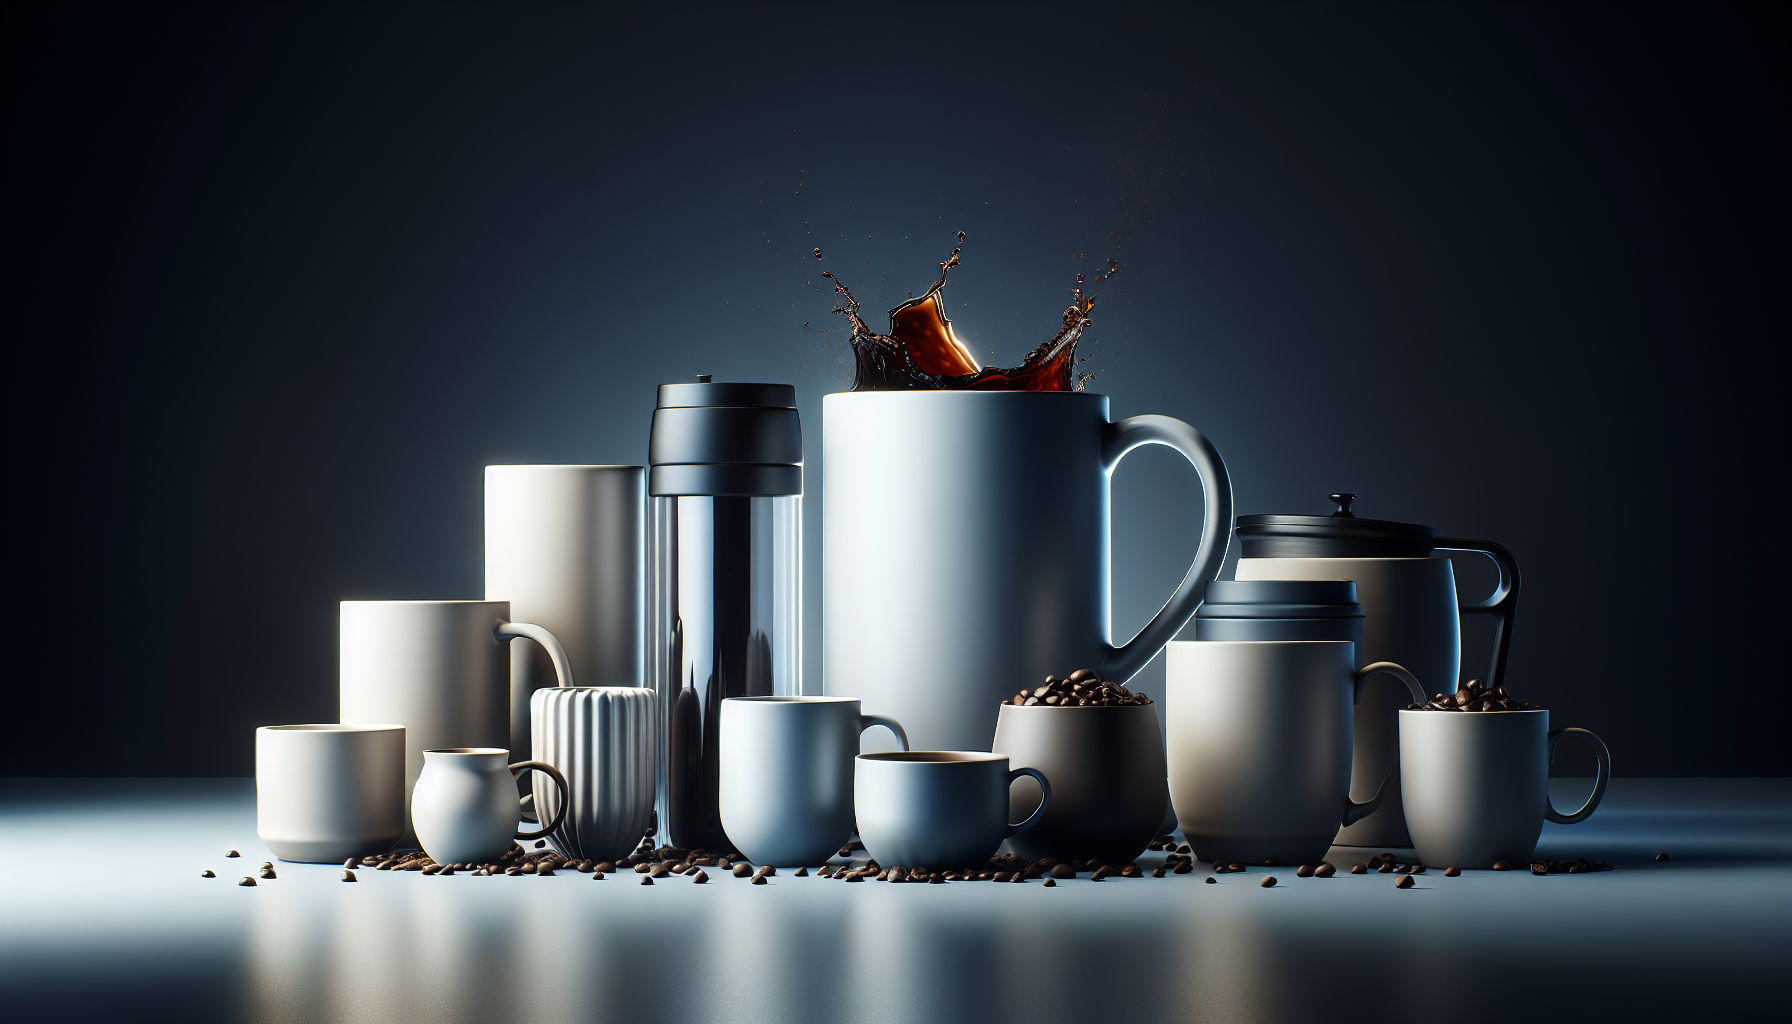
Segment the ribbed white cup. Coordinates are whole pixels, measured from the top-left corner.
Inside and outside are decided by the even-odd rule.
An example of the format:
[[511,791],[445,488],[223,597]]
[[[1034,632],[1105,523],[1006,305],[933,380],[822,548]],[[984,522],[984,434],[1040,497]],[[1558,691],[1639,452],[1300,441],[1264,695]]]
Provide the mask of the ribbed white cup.
[[[535,690],[530,699],[532,758],[554,765],[567,779],[570,805],[561,827],[547,838],[555,849],[571,859],[613,860],[630,854],[649,826],[656,798],[655,768],[659,730],[654,690],[630,687],[548,687]],[[544,822],[556,814],[559,796],[554,785],[539,779],[534,783],[534,801]]]

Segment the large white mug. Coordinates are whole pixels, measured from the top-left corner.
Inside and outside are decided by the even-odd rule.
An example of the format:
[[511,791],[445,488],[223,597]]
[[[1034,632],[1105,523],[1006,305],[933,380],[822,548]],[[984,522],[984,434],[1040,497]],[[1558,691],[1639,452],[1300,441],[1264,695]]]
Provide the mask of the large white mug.
[[[1398,715],[1405,820],[1420,859],[1428,865],[1487,869],[1500,859],[1520,867],[1531,858],[1544,821],[1575,825],[1591,816],[1603,798],[1611,772],[1609,751],[1601,739],[1588,730],[1572,728],[1550,731],[1548,710],[1538,710],[1457,712],[1401,710]],[[1594,791],[1580,809],[1565,814],[1555,809],[1548,796],[1548,770],[1561,739],[1573,735],[1591,744],[1598,760]]]
[[424,750],[439,748],[486,747],[507,749],[511,728],[509,663],[504,643],[519,636],[535,640],[550,652],[564,686],[575,682],[564,652],[552,634],[536,624],[511,622],[507,601],[343,601],[340,607],[340,721],[350,724],[398,724],[405,727],[405,791],[408,823],[411,794],[424,764]]
[[[1172,417],[1145,415],[1110,423],[1107,396],[1077,392],[916,391],[836,393],[824,397],[824,655],[826,692],[858,694],[867,709],[899,718],[918,748],[989,750],[1000,704],[1021,689],[1083,667],[1122,682],[1141,669],[1188,620],[1223,562],[1230,533],[1231,491],[1224,464],[1214,447],[1194,428]],[[1204,517],[1194,565],[1157,615],[1127,644],[1111,643],[1109,560],[1109,474],[1128,451],[1152,443],[1170,446],[1194,464],[1204,488]]]
[[1371,678],[1386,672],[1404,683],[1413,701],[1426,700],[1418,681],[1401,666],[1383,661],[1358,670],[1352,641],[1196,641],[1170,643],[1167,654],[1166,703],[1167,757],[1171,798],[1180,826],[1199,859],[1215,862],[1261,863],[1272,856],[1290,864],[1321,861],[1339,828],[1372,814],[1391,795],[1398,781],[1397,767],[1374,781],[1368,801],[1352,801],[1353,708]]
[[908,748],[906,733],[897,721],[886,716],[861,714],[859,700],[845,697],[760,696],[728,698],[720,704],[718,808],[723,829],[735,847],[755,863],[793,866],[820,865],[852,836],[854,768],[862,731],[878,724],[891,730],[903,750]]
[[257,834],[277,858],[288,861],[326,863],[390,850],[406,831],[404,788],[405,730],[401,725],[302,724],[259,727],[256,731]]
[[[509,602],[512,617],[547,628],[561,644],[572,673],[583,687],[635,687],[643,684],[644,533],[645,470],[639,466],[587,465],[485,466],[485,598]],[[510,645],[510,750],[526,750],[532,743],[530,697],[534,690],[559,683],[550,655],[536,642]]]

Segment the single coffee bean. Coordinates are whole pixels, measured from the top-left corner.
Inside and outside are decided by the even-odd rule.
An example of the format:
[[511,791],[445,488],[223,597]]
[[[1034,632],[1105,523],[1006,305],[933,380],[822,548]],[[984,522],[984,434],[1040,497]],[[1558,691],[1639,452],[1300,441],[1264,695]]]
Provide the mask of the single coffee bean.
[[224,854],[226,858],[237,858],[241,856],[239,852],[233,849],[228,851]]
[[594,866],[594,870],[605,874],[614,873],[617,869],[612,861],[603,861]]
[[[456,866],[451,864],[444,867],[438,874],[444,876],[450,876],[456,874]],[[551,873],[551,869],[546,873]]]
[[506,868],[503,873],[507,876],[519,876],[523,873],[521,868],[513,865],[513,866]]
[[1314,873],[1315,877],[1324,878],[1330,878],[1335,874],[1336,868],[1328,862],[1323,862],[1316,867]]
[[1228,865],[1228,870],[1232,872],[1243,872],[1247,869],[1240,863],[1235,862]]
[[1052,877],[1047,877],[1044,882],[1044,887],[1050,888],[1051,887],[1055,887],[1057,883]]
[[1264,862],[1264,866],[1269,867],[1279,866],[1280,862],[1278,857],[1267,857]]
[[1377,870],[1381,873],[1385,874],[1394,872],[1395,868],[1393,863],[1389,861],[1382,862]]
[[265,869],[274,867],[272,861],[263,861],[259,868]]
[[1122,867],[1120,872],[1121,877],[1132,878],[1139,878],[1143,877],[1140,867],[1135,863],[1131,863]]
[[1670,861],[1671,857],[1668,853],[1664,852],[1656,854],[1655,860],[1660,861]]
[[811,874],[806,867],[799,867],[795,873],[794,872],[795,877],[807,877]]
[[259,872],[259,877],[265,879],[273,879],[277,878],[277,874],[271,866],[264,866]]
[[1533,875],[1543,876],[1550,873],[1548,864],[1541,862],[1533,862],[1530,866],[1530,870]]
[[1414,887],[1416,883],[1411,875],[1403,875],[1396,883],[1396,887],[1400,889],[1406,889]]
[[1454,866],[1450,866],[1446,868],[1444,873],[1446,877],[1459,877],[1461,873],[1460,867]]
[[253,887],[257,885],[255,879],[244,875],[237,884],[244,887]]
[[216,876],[214,872],[210,869],[204,869],[201,874],[201,878],[215,878]]
[[539,866],[536,872],[537,877],[549,877],[555,874],[555,867],[550,863]]
[[1367,873],[1367,868],[1365,864],[1359,864],[1361,863],[1351,866],[1351,873],[1356,874],[1363,874]]
[[1274,876],[1265,876],[1259,884],[1264,888],[1271,888],[1276,886],[1278,879]]
[[1203,880],[1207,884],[1217,884],[1217,879],[1213,876],[1209,875]]
[[[774,865],[769,864],[765,864],[758,869],[761,874],[768,876],[775,877],[777,873]],[[871,861],[869,866],[875,866],[875,861]]]
[[1503,859],[1497,859],[1492,866],[1492,870],[1499,871],[1508,871],[1512,869],[1512,865],[1507,861]]
[[1075,878],[1076,872],[1072,865],[1065,863],[1060,863],[1052,867],[1050,871],[1051,876],[1060,879]]
[[1105,864],[1095,870],[1091,876],[1091,881],[1102,881],[1109,877],[1109,869]]
[[360,866],[360,859],[351,855],[344,863],[343,866],[344,870],[353,870]]
[[1415,863],[1409,866],[1409,874],[1423,874],[1427,873],[1427,867],[1422,863]]
[[1303,864],[1297,868],[1296,876],[1300,878],[1312,877],[1314,873],[1315,869],[1312,865]]
[[650,886],[654,884],[654,878],[650,875],[643,875],[640,880],[640,884],[644,886]]
[[346,882],[356,882],[357,878],[354,871],[345,869],[341,873],[341,881]]

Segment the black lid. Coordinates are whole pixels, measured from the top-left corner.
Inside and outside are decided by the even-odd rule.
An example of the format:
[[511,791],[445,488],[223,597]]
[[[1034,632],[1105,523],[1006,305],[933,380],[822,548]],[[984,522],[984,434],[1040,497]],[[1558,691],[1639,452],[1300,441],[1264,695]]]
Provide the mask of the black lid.
[[802,493],[802,440],[793,384],[715,382],[700,374],[697,383],[660,385],[649,441],[649,495],[777,496]]
[[1195,616],[1201,619],[1232,618],[1266,619],[1297,618],[1364,618],[1364,612],[1358,601],[1355,581],[1341,580],[1296,581],[1266,580],[1262,581],[1213,581],[1208,584],[1203,602]]
[[1358,495],[1342,492],[1328,495],[1339,507],[1329,516],[1273,515],[1240,516],[1236,520],[1236,534],[1241,542],[1241,557],[1423,558],[1431,556],[1437,541],[1435,528],[1414,524],[1356,518],[1349,508]]

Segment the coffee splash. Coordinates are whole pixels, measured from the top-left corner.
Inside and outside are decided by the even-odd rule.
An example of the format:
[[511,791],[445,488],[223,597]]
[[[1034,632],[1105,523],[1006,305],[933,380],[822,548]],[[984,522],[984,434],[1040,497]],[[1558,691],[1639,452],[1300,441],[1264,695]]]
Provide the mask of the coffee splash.
[[[1090,315],[1096,296],[1084,293],[1084,275],[1079,273],[1072,303],[1063,313],[1063,327],[1052,337],[1035,348],[1017,368],[984,367],[956,335],[945,313],[942,292],[951,269],[959,265],[961,247],[955,247],[947,260],[940,264],[940,278],[921,296],[909,300],[889,311],[889,334],[874,333],[860,316],[860,305],[843,282],[826,270],[821,276],[832,281],[842,304],[832,310],[848,320],[856,366],[851,391],[926,390],[999,390],[1080,391],[1091,374],[1077,375],[1076,347],[1084,332],[1093,325]],[[1118,271],[1117,261],[1110,260],[1108,272],[1097,277],[1099,283]]]

